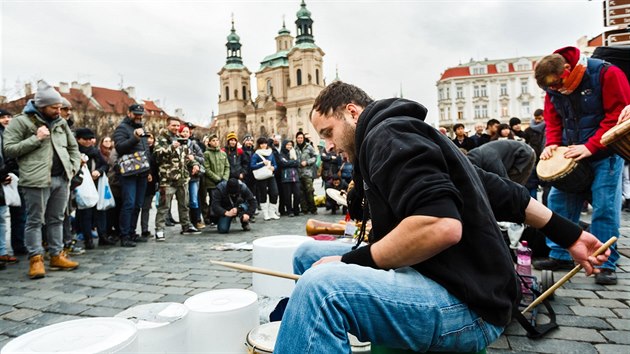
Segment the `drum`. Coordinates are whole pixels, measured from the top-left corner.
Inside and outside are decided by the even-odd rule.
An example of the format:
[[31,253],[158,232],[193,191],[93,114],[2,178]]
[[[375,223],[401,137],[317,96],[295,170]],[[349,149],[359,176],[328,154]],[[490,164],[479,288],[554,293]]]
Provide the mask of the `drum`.
[[12,340],[3,347],[0,353],[4,354],[23,353],[137,353],[137,329],[133,322],[123,318],[103,317],[101,318],[90,318],[80,319],[63,322],[40,328],[24,334]]
[[589,164],[575,160],[571,158],[568,159],[564,157],[564,153],[569,149],[565,146],[561,146],[556,149],[550,159],[540,161],[537,166],[536,171],[540,180],[548,182],[557,189],[570,193],[584,193],[589,192],[594,177],[593,172]]
[[117,314],[115,317],[128,319],[135,323],[138,330],[138,353],[164,353],[187,352],[188,336],[187,316],[189,311],[187,307],[179,303],[167,302],[138,305],[130,308]]
[[212,353],[216,354],[229,353],[246,353],[246,349],[243,345],[243,339],[251,328],[255,327],[259,322],[258,296],[252,291],[241,289],[220,289],[200,293],[187,299],[183,304],[189,309],[188,346],[188,353]]
[[[245,344],[247,347],[249,354],[262,354],[273,353],[281,322],[277,321],[264,324],[256,327],[249,332],[246,338]],[[370,342],[360,342],[353,334],[348,334],[352,352],[354,354],[367,354],[371,353]]]
[[606,146],[610,148],[622,157],[627,161],[630,161],[630,133],[630,119],[615,126],[609,130],[602,136],[601,141],[602,145]]

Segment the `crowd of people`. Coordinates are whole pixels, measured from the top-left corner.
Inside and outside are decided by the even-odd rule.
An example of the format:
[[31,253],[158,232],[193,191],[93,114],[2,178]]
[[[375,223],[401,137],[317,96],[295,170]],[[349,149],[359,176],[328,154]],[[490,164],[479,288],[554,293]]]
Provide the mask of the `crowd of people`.
[[[170,116],[164,128],[154,134],[144,128],[144,107],[136,103],[129,107],[127,115],[110,136],[97,137],[94,131],[87,127],[75,127],[71,103],[45,82],[41,81],[37,92],[21,113],[14,116],[8,111],[0,111],[0,137],[3,148],[0,157],[0,177],[5,185],[10,184],[12,175],[19,179],[20,206],[0,205],[0,268],[19,261],[15,256],[28,255],[30,262],[29,277],[35,279],[45,276],[44,258],[50,258],[50,269],[75,269],[79,264],[68,256],[81,254],[97,246],[112,246],[133,247],[152,238],[159,242],[166,240],[166,226],[180,225],[182,234],[199,234],[205,229],[228,233],[235,218],[240,222],[242,230],[249,231],[257,215],[266,221],[318,212],[314,199],[313,181],[321,176],[324,187],[340,189],[352,178],[352,163],[322,143],[314,147],[308,135],[300,131],[292,141],[275,134],[272,138],[244,136],[240,142],[234,131],[226,135],[223,147],[217,134],[197,138],[194,133],[195,126]],[[95,207],[77,208],[75,188],[86,179],[101,189],[99,181],[105,175],[116,206],[105,211]],[[8,230],[5,216],[11,210],[11,255],[5,241]],[[325,207],[335,214],[341,206],[328,197]],[[150,211],[156,205],[155,230],[149,230]],[[173,198],[177,200],[178,221],[172,217],[171,208]],[[81,172],[81,166],[87,167],[89,175]]]

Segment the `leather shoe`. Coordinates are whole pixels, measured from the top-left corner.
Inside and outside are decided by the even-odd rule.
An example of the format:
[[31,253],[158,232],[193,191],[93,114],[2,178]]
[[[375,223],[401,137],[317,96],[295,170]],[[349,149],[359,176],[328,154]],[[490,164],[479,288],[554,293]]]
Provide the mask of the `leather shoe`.
[[547,259],[537,260],[533,261],[533,267],[538,270],[549,270],[553,271],[558,270],[572,270],[575,266],[573,260],[561,260],[553,258],[545,258]]
[[617,277],[615,271],[611,269],[605,268],[601,268],[599,274],[598,272],[595,276],[595,282],[596,284],[605,285],[616,285],[617,283]]

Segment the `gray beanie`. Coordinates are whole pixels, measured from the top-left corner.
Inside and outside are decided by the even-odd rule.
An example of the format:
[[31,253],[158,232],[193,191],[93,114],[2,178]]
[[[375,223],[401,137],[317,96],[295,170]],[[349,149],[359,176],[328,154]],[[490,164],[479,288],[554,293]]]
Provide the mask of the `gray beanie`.
[[44,107],[56,104],[62,104],[62,96],[51,86],[43,80],[38,81],[38,89],[34,97],[35,105],[37,107]]
[[70,101],[64,97],[62,97],[62,108],[72,108],[72,105]]

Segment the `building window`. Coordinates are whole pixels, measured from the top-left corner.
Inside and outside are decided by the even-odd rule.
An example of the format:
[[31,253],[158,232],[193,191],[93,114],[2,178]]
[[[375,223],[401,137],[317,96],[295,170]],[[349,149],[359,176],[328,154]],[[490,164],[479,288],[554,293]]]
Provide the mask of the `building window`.
[[296,74],[297,85],[299,86],[302,85],[302,73],[301,69],[297,69]]
[[482,75],[487,73],[487,71],[486,66],[478,66],[472,68],[472,75]]
[[487,95],[486,89],[486,85],[481,85],[481,95],[482,97],[486,97]]
[[488,116],[488,112],[487,105],[475,105],[474,110],[475,119],[481,118],[485,118]]
[[464,98],[463,91],[463,87],[461,85],[457,85],[456,88],[456,95],[457,99],[460,99]]
[[507,96],[508,94],[507,83],[501,83],[500,86],[500,96]]
[[441,88],[439,88],[438,91],[439,100],[443,100],[444,98],[443,89]]
[[527,79],[523,79],[522,81],[521,79],[521,93],[524,94],[528,94],[528,81]]
[[225,89],[225,99],[226,101],[231,99],[230,98],[229,86],[226,86]]
[[458,109],[457,115],[458,119],[459,120],[463,120],[464,118],[464,113],[462,109]]
[[316,84],[318,85],[320,84],[319,79],[319,69],[317,69],[315,70]]
[[509,115],[508,106],[506,105],[502,105],[501,108],[501,117],[508,117]]
[[443,108],[441,109],[440,110],[440,120],[445,120],[445,112]]
[[242,86],[242,96],[243,100],[247,100],[247,90],[246,86]]
[[526,117],[531,115],[530,107],[530,103],[528,102],[522,102],[521,107],[521,116],[525,116]]
[[447,86],[445,90],[446,94],[446,98],[447,100],[450,99],[450,88],[448,87]]
[[266,91],[267,95],[272,95],[272,90],[271,79],[267,79],[266,84]]
[[486,87],[486,85],[475,85],[474,88],[474,97],[483,97],[487,96]]

